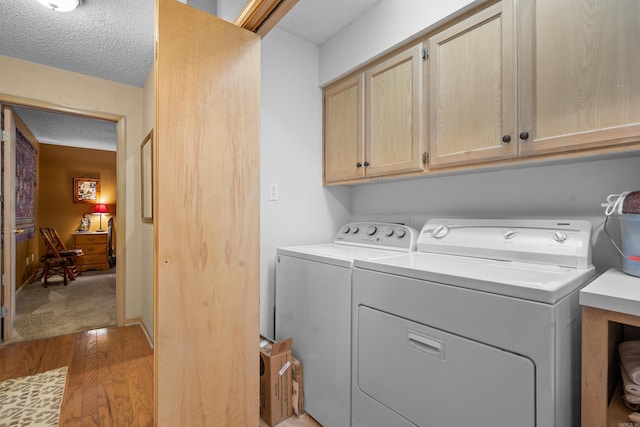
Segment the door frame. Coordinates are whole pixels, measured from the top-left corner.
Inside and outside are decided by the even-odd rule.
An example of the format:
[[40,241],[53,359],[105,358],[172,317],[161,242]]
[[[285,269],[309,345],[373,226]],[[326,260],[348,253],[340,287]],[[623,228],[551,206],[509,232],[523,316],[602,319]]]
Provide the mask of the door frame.
[[[126,117],[122,115],[101,111],[70,107],[45,101],[8,94],[0,92],[0,104],[6,104],[31,108],[95,119],[110,121],[117,124],[116,171],[117,188],[116,201],[116,229],[121,230],[120,234],[124,236],[126,228],[126,194],[125,190],[126,168],[126,155],[125,151],[126,137]],[[126,321],[125,317],[126,291],[126,254],[124,238],[116,240],[116,252],[118,256],[118,267],[116,271],[116,326],[124,326]],[[15,280],[11,284],[11,301],[15,300],[16,287]],[[14,309],[10,308],[9,316],[15,319]],[[15,327],[12,320],[11,332]]]
[[[7,159],[15,159],[16,149],[16,139],[17,129],[14,110],[9,106],[0,102],[0,108],[5,115],[2,125],[7,138],[4,142],[4,150],[2,162],[4,179],[4,184],[0,190],[4,200],[3,219],[0,223],[2,228],[3,239],[2,258],[2,267],[0,271],[2,275],[2,306],[7,309],[6,315],[2,320],[4,333],[1,338],[5,341],[12,338],[15,321],[15,279],[16,275],[15,230],[15,160],[11,161]],[[9,127],[5,126],[9,122]]]

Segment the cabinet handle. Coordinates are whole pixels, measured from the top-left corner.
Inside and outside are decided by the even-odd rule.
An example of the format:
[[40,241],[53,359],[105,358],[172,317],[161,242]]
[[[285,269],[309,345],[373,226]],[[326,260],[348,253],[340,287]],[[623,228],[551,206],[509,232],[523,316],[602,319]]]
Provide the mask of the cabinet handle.
[[521,140],[527,140],[529,137],[529,133],[525,131],[526,132],[521,132],[519,136]]
[[358,168],[362,167],[362,163],[358,162],[356,164],[357,169]]
[[370,165],[368,161],[365,161],[364,164],[365,168],[366,167]]
[[509,143],[511,140],[511,139],[510,135],[505,135],[502,137],[502,141],[505,143]]

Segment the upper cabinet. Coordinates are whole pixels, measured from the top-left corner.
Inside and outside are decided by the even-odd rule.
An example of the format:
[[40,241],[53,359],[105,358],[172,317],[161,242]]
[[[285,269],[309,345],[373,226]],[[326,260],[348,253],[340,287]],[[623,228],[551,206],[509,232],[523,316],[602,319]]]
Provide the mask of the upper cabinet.
[[428,40],[429,62],[429,133],[430,167],[440,167],[516,157],[518,152],[518,143],[512,132],[516,129],[515,86],[515,66],[512,3],[504,0],[437,34]]
[[324,91],[324,183],[342,182],[362,178],[422,170],[424,149],[423,124],[424,113],[422,79],[423,70],[422,43],[403,51],[394,56],[376,64],[361,73],[328,87]]
[[638,142],[640,130],[640,1],[608,1],[588,2],[581,0],[527,0],[520,2],[519,37],[519,65],[520,133],[527,137],[521,145],[521,156],[600,147],[627,142]]
[[364,131],[363,127],[364,119],[364,74],[359,74],[327,89],[324,92],[324,183],[354,179],[364,177]]
[[[361,70],[359,75],[325,88],[325,184],[366,181],[372,177],[413,175],[497,165],[530,163],[535,159],[550,159],[640,150],[640,1],[528,0],[502,0],[476,9],[418,38],[427,45],[427,65],[423,66],[422,44],[414,41]],[[334,108],[328,100],[347,83],[352,86],[347,110]],[[350,174],[338,174],[343,160]],[[424,161],[428,158],[429,169],[425,170]]]
[[365,98],[366,102],[365,127],[365,165],[367,177],[394,173],[423,170],[422,154],[424,150],[422,131],[423,101],[422,77],[423,61],[423,52],[422,43],[398,54],[387,60],[376,65],[365,71]]

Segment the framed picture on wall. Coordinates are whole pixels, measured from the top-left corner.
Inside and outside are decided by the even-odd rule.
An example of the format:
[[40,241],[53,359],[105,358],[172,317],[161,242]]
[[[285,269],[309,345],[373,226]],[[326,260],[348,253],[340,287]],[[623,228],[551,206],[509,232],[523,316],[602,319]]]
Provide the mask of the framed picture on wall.
[[140,150],[141,152],[141,216],[142,222],[151,223],[153,222],[153,130],[146,137],[141,144]]
[[94,204],[99,202],[100,192],[100,184],[99,179],[89,178],[73,178],[73,203],[89,203]]

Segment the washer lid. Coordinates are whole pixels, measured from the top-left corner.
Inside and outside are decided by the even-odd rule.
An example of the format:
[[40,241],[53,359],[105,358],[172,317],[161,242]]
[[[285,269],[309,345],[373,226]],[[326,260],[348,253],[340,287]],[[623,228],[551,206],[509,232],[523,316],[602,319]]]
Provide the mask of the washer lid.
[[[371,260],[355,260],[354,268],[370,270],[443,284],[552,304],[585,284],[595,276],[595,270],[593,266],[586,268],[576,268],[509,261],[496,260],[450,255],[419,252],[414,252]],[[394,284],[390,282],[390,290]]]
[[403,252],[396,250],[377,248],[373,248],[353,245],[332,243],[330,244],[324,244],[304,246],[300,246],[277,248],[277,254],[290,256],[305,259],[312,261],[328,263],[347,268],[351,268],[355,259],[369,259],[396,255]]

